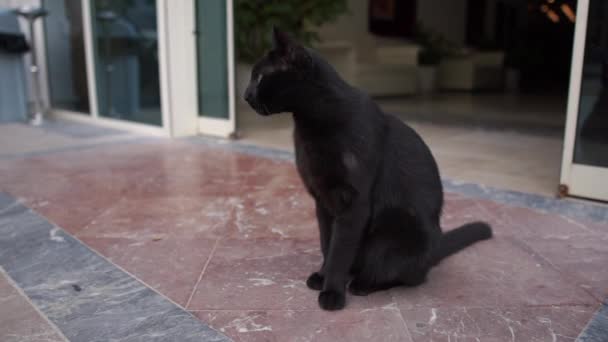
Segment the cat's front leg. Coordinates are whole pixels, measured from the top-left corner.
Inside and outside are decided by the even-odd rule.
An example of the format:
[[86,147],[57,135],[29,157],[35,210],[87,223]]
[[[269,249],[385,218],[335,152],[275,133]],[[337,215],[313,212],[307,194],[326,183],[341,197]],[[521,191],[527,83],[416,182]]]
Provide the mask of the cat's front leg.
[[320,294],[318,299],[320,307],[326,310],[337,310],[342,309],[345,305],[345,291],[349,273],[356,256],[370,211],[370,207],[368,201],[363,201],[354,203],[336,216],[332,227],[331,238],[328,252],[323,269],[324,273],[324,278],[323,289]]
[[331,238],[331,228],[333,224],[333,218],[329,211],[325,208],[316,200],[316,213],[320,235],[320,243],[323,259],[322,265],[319,271],[311,274],[306,281],[308,287],[314,290],[322,290],[324,279],[324,267],[328,252]]

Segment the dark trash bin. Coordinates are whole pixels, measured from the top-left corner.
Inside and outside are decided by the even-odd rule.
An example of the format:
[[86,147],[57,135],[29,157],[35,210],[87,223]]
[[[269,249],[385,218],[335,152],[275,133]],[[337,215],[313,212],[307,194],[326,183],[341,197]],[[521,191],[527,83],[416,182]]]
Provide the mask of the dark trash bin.
[[0,123],[7,122],[12,122],[25,121],[27,117],[27,97],[26,92],[27,86],[23,58],[23,54],[30,50],[26,39],[20,29],[16,14],[10,9],[0,9]]

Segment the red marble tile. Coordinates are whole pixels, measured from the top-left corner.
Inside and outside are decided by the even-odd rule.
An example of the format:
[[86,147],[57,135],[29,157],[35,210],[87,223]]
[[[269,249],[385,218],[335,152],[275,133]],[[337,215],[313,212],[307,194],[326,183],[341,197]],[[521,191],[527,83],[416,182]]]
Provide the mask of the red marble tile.
[[[9,173],[5,169],[6,177],[1,186],[3,190],[23,199],[26,204],[73,234],[83,227],[113,204],[125,194],[131,191],[136,191],[145,178],[141,172],[129,172],[115,173],[108,169],[92,170],[85,168],[77,168],[61,170],[54,166],[40,166],[37,160],[33,160],[34,164],[30,164],[24,161],[19,161]],[[32,171],[35,166],[41,167]]]
[[287,169],[283,162],[260,159],[256,160],[251,157],[234,157],[213,162],[207,161],[195,162],[189,165],[166,166],[162,169],[157,170],[155,178],[145,189],[145,196],[164,196],[177,193],[190,196],[206,195],[233,196],[241,196],[248,193],[264,191],[271,189],[279,185],[290,182],[289,175],[294,172],[292,164]]
[[484,221],[494,226],[496,225],[497,219],[501,217],[501,207],[496,203],[491,201],[469,198],[458,194],[446,193],[445,196],[444,207],[441,220],[442,227],[446,230],[454,228],[473,221]]
[[317,241],[307,241],[303,242],[291,240],[226,240],[220,242],[213,258],[207,268],[188,309],[292,309],[313,308],[317,306],[316,293],[308,289],[305,284],[306,277],[319,266],[320,260]]
[[216,240],[186,237],[171,237],[159,239],[141,238],[109,238],[81,237],[82,241],[116,264],[134,275],[159,292],[181,305],[185,306],[198,280],[201,273],[211,254]]
[[36,310],[23,295],[18,292],[8,280],[4,274],[0,272],[0,341],[38,341],[57,342],[65,340]]
[[280,239],[289,238],[318,240],[318,227],[314,210],[314,203],[310,196],[302,189],[294,185],[293,189],[288,193],[282,194],[280,189],[245,194],[241,197],[235,210],[236,220],[228,236],[232,238],[276,238]]
[[[0,189],[25,199],[27,204],[79,237],[116,263],[182,305],[186,303],[207,261],[208,265],[188,307],[195,310],[213,310],[196,313],[202,320],[208,320],[237,340],[373,340],[408,340],[397,306],[416,332],[414,340],[455,338],[503,341],[511,338],[511,328],[519,340],[543,340],[555,333],[557,340],[577,330],[589,311],[584,305],[595,305],[607,292],[605,286],[606,228],[598,224],[569,219],[555,214],[447,193],[442,225],[449,229],[474,220],[485,220],[494,227],[496,238],[476,245],[446,260],[430,274],[428,282],[417,288],[386,291],[366,297],[347,296],[347,310],[337,313],[324,313],[317,305],[317,292],[307,289],[304,282],[307,276],[318,268],[321,261],[313,203],[303,188],[293,163],[248,156],[225,149],[167,140],[156,140],[143,143],[105,146],[19,160],[0,161]],[[462,331],[456,317],[471,315]],[[424,326],[433,318],[435,308],[435,323],[443,322],[442,328]],[[213,256],[209,259],[216,239],[220,239]],[[571,320],[563,323],[559,314]]]
[[[310,309],[319,310],[317,302],[318,292],[308,289],[305,284],[307,277],[320,266],[321,257],[317,241],[308,241],[268,239],[232,240],[221,241],[199,284],[188,309],[195,310],[249,310],[290,309],[295,310]],[[347,308],[367,308],[380,307],[393,302],[389,292],[385,291],[365,297],[348,296]]]
[[581,304],[593,304],[598,302],[582,289],[578,287],[568,278],[561,274],[539,256],[529,252],[527,247],[515,239],[498,236],[491,240],[480,242],[448,258],[430,272],[426,284],[412,288],[399,288],[391,290],[396,300],[403,309],[419,307],[448,307],[463,306],[490,307],[534,305]]
[[480,220],[491,224],[495,234],[522,237],[545,236],[564,236],[608,233],[604,224],[581,220],[576,220],[551,212],[543,212],[538,210],[507,205],[484,199],[477,199],[451,195],[446,198],[442,219],[442,226],[448,229],[456,227],[468,222]]
[[151,196],[171,196],[177,193],[183,195],[240,195],[244,193],[266,189],[274,184],[282,184],[285,175],[296,172],[293,164],[287,162],[256,157],[220,149],[211,149],[207,147],[194,145],[175,147],[171,153],[159,154],[148,158],[146,168],[154,177],[153,181],[147,184],[140,195]]
[[509,308],[421,308],[402,310],[402,314],[412,337],[412,341],[492,341],[496,342],[511,341],[574,341],[585,326],[596,308],[591,306],[551,306],[547,307]]
[[123,198],[108,210],[78,232],[78,236],[141,238],[191,237],[215,238],[223,235],[226,230],[230,229],[234,209],[238,203],[238,199],[214,196],[210,197],[194,197],[174,196],[174,197],[130,198]]
[[555,267],[569,277],[573,283],[580,287],[589,291],[595,296],[598,301],[601,301],[608,297],[608,235],[588,235],[586,236],[556,236],[534,237],[528,238],[524,241],[530,248],[539,254]]
[[356,341],[397,341],[404,342],[411,341],[409,334],[398,310],[394,307],[357,310],[346,310],[339,312],[278,310],[279,311],[202,311],[194,312],[202,321],[237,341],[299,341],[336,342],[343,341],[347,342]]
[[507,206],[502,204],[497,211],[498,214],[495,219],[497,231],[511,231],[515,235],[524,238],[539,236],[582,236],[594,234],[608,233],[605,224],[602,225],[597,223],[572,219],[555,213],[547,212],[543,212],[533,209]]

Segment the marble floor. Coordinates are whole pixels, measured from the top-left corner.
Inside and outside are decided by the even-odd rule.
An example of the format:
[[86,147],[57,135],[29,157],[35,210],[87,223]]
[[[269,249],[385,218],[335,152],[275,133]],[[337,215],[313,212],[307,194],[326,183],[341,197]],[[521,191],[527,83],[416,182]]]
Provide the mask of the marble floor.
[[305,287],[305,279],[321,262],[312,203],[296,175],[292,153],[205,138],[169,139],[149,138],[23,153],[0,154],[0,341],[58,340],[83,341],[129,340],[162,341],[477,341],[597,341],[608,321],[608,311],[603,305],[608,294],[608,208],[596,204],[498,189],[460,180],[445,178],[446,202],[442,225],[447,230],[474,219],[489,221],[496,234],[492,240],[481,242],[447,259],[430,273],[428,282],[418,288],[398,288],[364,297],[347,296],[347,307],[341,312],[324,312],[317,307],[317,293]]

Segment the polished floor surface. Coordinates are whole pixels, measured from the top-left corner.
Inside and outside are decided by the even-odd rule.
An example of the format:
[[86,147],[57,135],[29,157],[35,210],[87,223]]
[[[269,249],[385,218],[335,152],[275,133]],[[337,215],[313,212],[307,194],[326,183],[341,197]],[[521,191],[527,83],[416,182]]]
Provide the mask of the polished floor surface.
[[111,336],[119,340],[182,340],[289,341],[427,341],[474,340],[487,341],[573,341],[590,322],[606,320],[606,310],[600,309],[608,293],[608,210],[604,206],[479,186],[475,183],[446,179],[446,205],[442,222],[446,230],[475,219],[488,221],[495,229],[495,238],[478,244],[446,260],[429,274],[428,283],[416,288],[399,288],[362,297],[348,297],[345,311],[326,313],[317,307],[317,293],[306,288],[305,278],[317,269],[321,260],[312,202],[303,189],[289,153],[202,138],[177,139],[135,138],[126,140],[108,141],[85,147],[39,149],[35,152],[0,154],[0,271],[0,341],[58,340],[89,341]]

